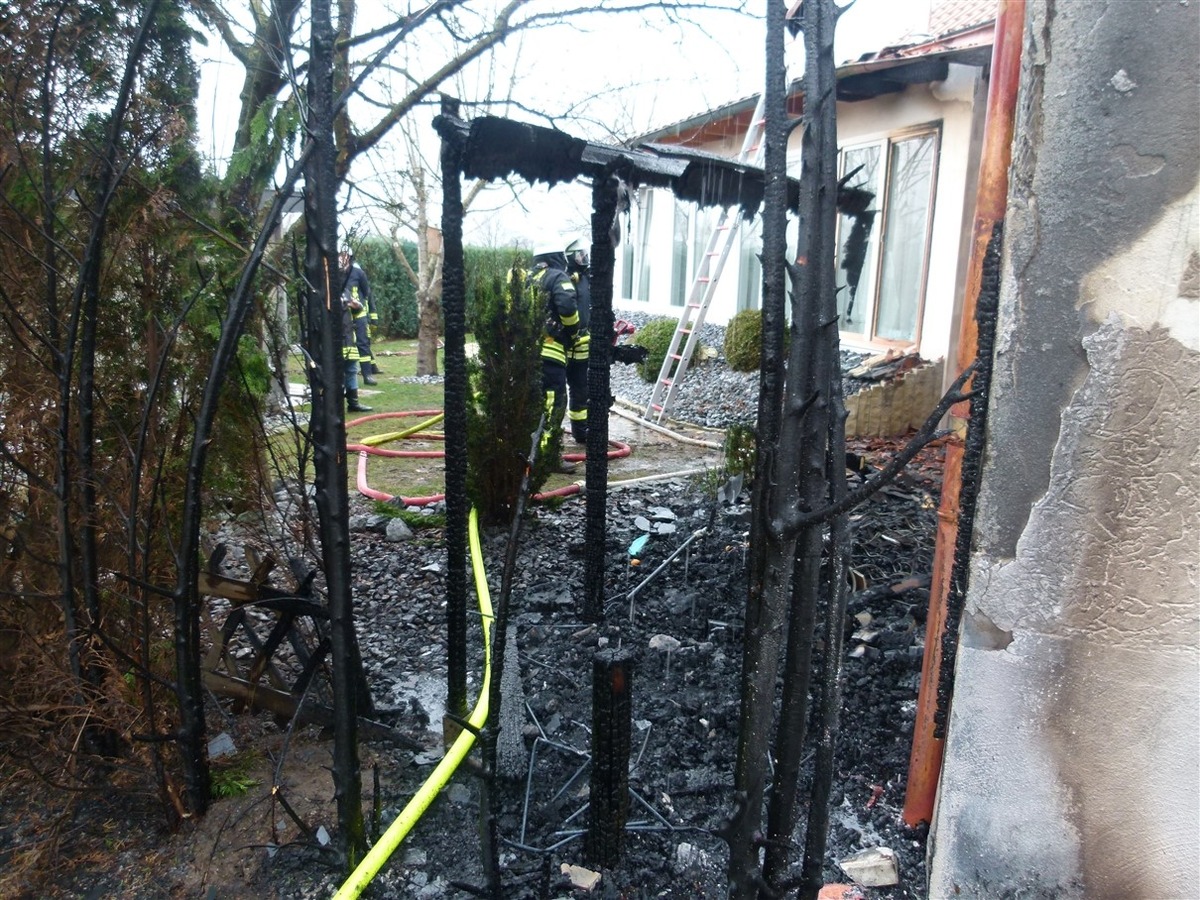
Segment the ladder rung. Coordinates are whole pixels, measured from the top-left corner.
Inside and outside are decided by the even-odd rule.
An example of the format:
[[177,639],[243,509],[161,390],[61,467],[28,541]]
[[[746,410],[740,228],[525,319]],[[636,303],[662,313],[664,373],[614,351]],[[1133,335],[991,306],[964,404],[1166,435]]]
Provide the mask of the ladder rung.
[[696,279],[697,283],[702,283],[706,284],[711,282],[711,278],[708,276],[701,276]]
[[674,381],[670,378],[664,378],[660,380],[660,384],[666,386],[670,386]]
[[681,358],[683,357],[679,354],[671,354],[671,358],[677,360],[683,359]]

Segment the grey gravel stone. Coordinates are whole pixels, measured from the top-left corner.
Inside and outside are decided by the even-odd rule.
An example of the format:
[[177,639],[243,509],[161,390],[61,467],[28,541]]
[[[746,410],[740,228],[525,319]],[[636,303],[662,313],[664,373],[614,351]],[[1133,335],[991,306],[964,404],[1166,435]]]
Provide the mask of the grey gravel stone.
[[411,540],[413,537],[413,532],[403,520],[398,518],[393,518],[388,521],[385,534],[386,539],[390,542],[398,542]]
[[[668,414],[670,418],[712,428],[727,428],[733,425],[753,426],[757,417],[758,372],[738,372],[731,369],[723,355],[725,327],[705,323],[699,330],[699,340],[702,347],[716,351],[716,357],[706,358],[698,351],[691,361]],[[647,408],[655,386],[643,380],[633,365],[613,364],[610,369],[610,392],[635,408]],[[654,317],[642,312],[616,310],[616,316],[640,328]],[[843,372],[857,366],[867,355],[844,349],[841,354]],[[843,388],[847,395],[854,393],[861,385],[853,380],[843,378]]]

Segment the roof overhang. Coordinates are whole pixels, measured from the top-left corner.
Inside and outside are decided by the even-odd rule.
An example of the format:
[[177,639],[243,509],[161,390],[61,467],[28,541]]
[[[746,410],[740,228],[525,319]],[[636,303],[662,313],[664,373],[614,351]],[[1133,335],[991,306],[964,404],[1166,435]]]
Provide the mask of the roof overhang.
[[[947,79],[950,63],[980,67],[989,66],[994,35],[994,21],[949,35],[913,44],[886,48],[856,61],[843,64],[836,69],[838,101],[855,102],[902,91],[910,85],[938,82]],[[635,143],[705,144],[738,137],[745,133],[757,105],[758,95],[752,95],[699,115],[672,124],[637,138]],[[790,83],[788,94],[788,116],[798,116],[803,110],[804,83],[801,78]]]

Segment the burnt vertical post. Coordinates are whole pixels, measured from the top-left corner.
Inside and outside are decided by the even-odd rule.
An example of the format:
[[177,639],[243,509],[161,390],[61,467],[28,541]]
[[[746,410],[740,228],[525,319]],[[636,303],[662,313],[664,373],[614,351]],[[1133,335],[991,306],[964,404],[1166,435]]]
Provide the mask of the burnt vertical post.
[[[467,418],[466,412],[467,384],[465,345],[465,294],[462,235],[463,213],[461,186],[461,147],[448,136],[453,132],[446,128],[442,133],[441,161],[443,193],[442,210],[443,258],[442,301],[445,324],[445,383],[444,387],[447,581],[447,636],[448,656],[447,713],[464,719],[467,715],[466,652],[466,628],[468,528],[469,506],[466,489],[468,466],[466,444]],[[458,119],[459,103],[456,99],[442,96],[441,118]],[[457,737],[458,727],[444,724],[446,746]]]
[[583,617],[588,622],[601,622],[604,617],[604,584],[608,466],[608,414],[611,401],[610,384],[611,339],[614,329],[614,314],[612,304],[615,253],[612,235],[618,200],[618,181],[613,175],[596,176],[593,183],[592,245],[590,254],[591,270],[591,330],[593,338],[590,344],[588,378],[588,425],[586,483],[586,544]]
[[604,650],[593,656],[592,758],[588,828],[586,838],[586,857],[589,863],[601,867],[612,867],[619,863],[623,852],[625,828],[629,806],[629,761],[631,746],[631,686],[633,662],[632,654],[624,650]]

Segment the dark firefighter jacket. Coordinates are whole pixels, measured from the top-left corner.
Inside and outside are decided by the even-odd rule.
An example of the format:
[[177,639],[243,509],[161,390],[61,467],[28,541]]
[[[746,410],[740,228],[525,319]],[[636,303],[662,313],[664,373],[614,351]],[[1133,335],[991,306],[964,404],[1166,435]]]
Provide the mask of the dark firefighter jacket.
[[[346,360],[358,360],[360,356],[356,343],[354,320],[371,315],[370,321],[374,321],[378,318],[373,313],[369,284],[363,269],[356,264],[352,263],[344,284],[342,293],[343,321],[343,355]],[[359,309],[352,309],[355,304],[361,305]]]
[[587,268],[570,272],[570,277],[576,288],[579,322],[574,344],[567,352],[567,358],[586,361],[589,357],[590,341],[590,274]]
[[546,312],[541,356],[544,361],[551,361],[565,366],[568,348],[573,346],[580,322],[575,285],[565,272],[552,266],[548,266],[534,271],[529,278],[530,302],[543,304]]

